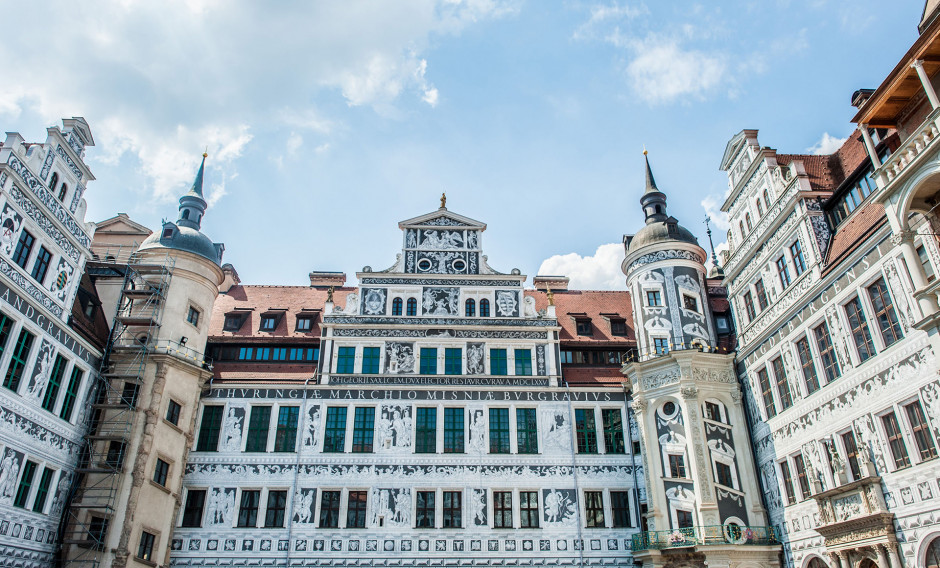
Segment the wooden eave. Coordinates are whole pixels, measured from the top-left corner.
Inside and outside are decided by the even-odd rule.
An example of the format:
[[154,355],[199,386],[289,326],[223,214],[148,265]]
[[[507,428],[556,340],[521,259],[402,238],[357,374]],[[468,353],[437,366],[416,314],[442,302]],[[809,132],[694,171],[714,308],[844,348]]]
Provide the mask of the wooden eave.
[[897,118],[915,96],[923,92],[923,87],[915,69],[910,66],[916,60],[923,60],[923,67],[929,77],[933,77],[940,69],[940,19],[936,19],[918,38],[896,66],[853,118],[851,122],[859,124],[863,123],[873,128],[893,128],[897,126]]

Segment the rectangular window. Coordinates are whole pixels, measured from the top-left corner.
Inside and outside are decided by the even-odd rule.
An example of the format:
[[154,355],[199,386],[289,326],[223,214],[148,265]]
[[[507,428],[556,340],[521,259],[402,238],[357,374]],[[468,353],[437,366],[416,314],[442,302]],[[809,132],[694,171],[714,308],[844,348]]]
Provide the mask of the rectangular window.
[[756,316],[756,312],[754,306],[753,299],[750,291],[746,291],[743,296],[743,299],[745,307],[745,311],[747,316],[748,322],[750,322],[754,320]]
[[323,450],[324,453],[336,453],[345,451],[345,437],[347,417],[347,407],[328,407]]
[[20,479],[20,481],[13,505],[19,508],[25,508],[26,504],[31,488],[37,465],[37,464],[31,461],[26,461]]
[[133,382],[125,382],[123,388],[121,398],[121,402],[127,405],[131,408],[136,408],[136,406],[140,385]]
[[200,430],[196,450],[199,451],[217,451],[224,407],[222,406],[204,406]]
[[462,525],[462,493],[459,491],[443,491],[443,498],[442,508],[443,516],[443,528],[460,528]]
[[490,453],[510,453],[510,439],[509,408],[489,408]]
[[31,234],[24,230],[23,230],[20,235],[14,254],[12,258],[13,262],[25,269],[34,243],[34,238]]
[[785,460],[779,463],[780,470],[783,478],[784,487],[788,504],[793,504],[796,502],[791,474],[789,465]]
[[496,375],[503,376],[508,374],[507,361],[507,354],[506,349],[490,349],[490,375]]
[[339,347],[337,361],[336,373],[341,374],[350,374],[354,373],[355,355],[356,347]]
[[233,315],[225,315],[223,326],[223,331],[228,331],[233,332],[239,330],[243,323],[245,318],[240,314]]
[[800,241],[796,240],[790,247],[790,250],[795,270],[797,276],[801,275],[806,269],[806,265]]
[[539,523],[540,510],[538,503],[538,491],[519,491],[520,503],[520,528],[539,528]]
[[17,392],[23,372],[35,336],[27,330],[22,329],[15,346],[4,380],[4,387]]
[[257,527],[257,519],[260,500],[260,490],[242,490],[240,505],[237,522],[237,527],[246,528],[252,528]]
[[296,331],[307,332],[311,331],[313,318],[311,317],[298,316],[296,320]]
[[916,250],[920,262],[922,266],[928,283],[932,282],[935,278],[935,273],[924,245],[919,245]]
[[428,374],[432,375],[437,374],[437,348],[420,348],[420,374]]
[[575,409],[577,448],[578,453],[594,454],[598,453],[595,417],[593,409]]
[[260,322],[260,331],[272,331],[276,328],[278,320],[278,316],[272,315],[262,315]]
[[515,349],[515,376],[528,376],[532,375],[532,359],[531,350],[527,349]]
[[154,482],[161,486],[166,486],[167,479],[169,471],[169,464],[165,461],[159,458],[156,461],[153,478]]
[[137,555],[138,558],[145,561],[153,561],[153,551],[155,540],[155,535],[145,531],[142,531],[139,543]]
[[661,292],[657,290],[648,290],[646,293],[647,305],[651,307],[658,307],[662,306],[661,299]]
[[630,520],[629,493],[626,491],[610,491],[612,515],[613,517],[613,528],[628,528],[632,526]]
[[585,491],[585,500],[586,528],[605,528],[603,498],[603,494],[599,491]]
[[91,516],[88,528],[88,542],[91,547],[99,550],[103,547],[108,528],[109,521],[107,518],[95,516]]
[[904,406],[920,456],[920,460],[923,461],[937,457],[937,452],[923,409],[919,400],[913,402]]
[[796,342],[797,350],[807,392],[807,394],[811,394],[819,389],[819,384],[816,370],[809,344],[808,339],[805,336]]
[[891,345],[903,337],[902,329],[894,306],[893,305],[890,294],[883,278],[879,279],[867,287],[868,292],[879,328],[886,347]]
[[206,490],[196,490],[188,489],[181,526],[189,528],[201,527]]
[[14,320],[9,317],[4,313],[0,311],[0,357],[4,353],[14,322]]
[[711,402],[705,401],[705,417],[710,420],[718,422],[722,422],[721,413],[721,408],[718,404]]
[[805,500],[811,497],[809,483],[802,454],[798,454],[793,457],[794,465],[800,490],[802,500]]
[[373,451],[374,435],[374,427],[375,407],[355,407],[352,452],[359,453],[369,453]]
[[170,399],[168,403],[167,411],[165,417],[168,422],[174,425],[178,425],[181,409],[181,405],[174,400]]
[[686,471],[684,461],[684,457],[681,455],[669,454],[668,458],[670,473],[670,477],[675,478],[686,478]]
[[444,453],[464,453],[464,437],[465,421],[463,408],[444,408]]
[[247,452],[267,452],[267,442],[270,424],[271,407],[267,406],[253,406],[251,409],[247,439],[245,450]]
[[379,374],[380,354],[380,347],[363,347],[362,374]]
[[538,443],[537,420],[536,409],[532,408],[516,408],[517,443],[518,453],[523,454],[534,454],[538,453]]
[[766,367],[758,371],[758,380],[766,413],[768,418],[773,418],[776,414],[776,408],[772,392],[768,373]]
[[698,312],[698,303],[696,298],[689,295],[683,294],[683,307],[687,310]]
[[200,315],[200,311],[190,305],[187,317],[187,321],[194,326],[198,327]]
[[445,375],[460,375],[462,372],[462,348],[445,348]]
[[576,322],[576,331],[577,335],[582,336],[589,336],[593,335],[593,329],[592,322],[588,319],[577,319]]
[[493,528],[513,528],[512,517],[512,492],[508,491],[493,491],[494,505],[494,519]]
[[730,466],[722,462],[715,461],[716,469],[716,482],[726,487],[734,488],[734,484],[732,470]]
[[611,335],[618,336],[628,336],[626,321],[621,319],[610,319]]
[[911,465],[909,457],[897,419],[893,411],[881,417],[892,455],[894,459],[896,469],[904,468]]
[[299,407],[281,407],[279,411],[274,443],[274,452],[292,452],[295,450],[299,411]]
[[654,348],[654,353],[662,355],[669,353],[669,344],[667,338],[655,337],[657,338],[653,338]]
[[82,381],[84,373],[79,367],[73,366],[72,372],[70,378],[65,394],[62,406],[59,415],[63,420],[69,421],[71,417]]
[[48,270],[48,267],[52,257],[51,253],[43,246],[41,246],[37,255],[31,275],[35,280],[41,284],[43,284]]
[[46,411],[53,412],[56,404],[59,391],[68,361],[60,355],[56,355],[56,359],[48,380],[42,406]]
[[321,506],[319,524],[319,528],[338,528],[338,524],[340,505],[341,491],[323,491],[321,497]]
[[844,306],[858,354],[862,363],[875,354],[875,350],[870,333],[867,321],[863,311],[860,299],[856,296]]
[[268,528],[276,528],[283,527],[286,507],[287,491],[281,490],[269,490],[265,515],[265,522],[264,526]]
[[435,499],[435,491],[418,491],[416,494],[416,513],[415,524],[416,528],[435,528],[435,516],[436,512]]
[[782,256],[777,259],[776,264],[777,269],[781,285],[785,289],[791,282],[791,281],[785,256]]
[[816,341],[826,378],[828,383],[833,381],[840,377],[841,373],[834,347],[832,343],[827,324],[825,322],[814,329]]
[[42,513],[47,499],[49,490],[54,472],[51,468],[45,467],[40,477],[39,485],[37,491],[33,504],[32,510],[38,513]]
[[625,454],[625,444],[623,432],[622,417],[620,409],[602,409],[602,419],[604,430],[605,451],[609,454]]
[[367,502],[368,491],[351,491],[348,493],[347,510],[347,515],[346,528],[364,528],[366,520]]
[[118,470],[122,469],[125,450],[125,443],[120,441],[111,441],[109,444],[107,453],[105,459],[105,465],[111,468]]
[[416,428],[415,453],[435,453],[437,436],[436,429],[437,421],[436,408],[430,407],[417,407],[415,416],[416,420]]
[[759,306],[762,311],[767,308],[768,304],[768,300],[765,288],[763,284],[762,278],[758,278],[755,283],[755,291],[757,298]]
[[853,480],[857,480],[861,478],[861,473],[858,458],[858,450],[853,431],[851,430],[842,434],[841,437],[846,453],[846,457]]
[[781,357],[778,357],[771,362],[773,368],[778,394],[780,398],[782,409],[785,410],[792,406],[792,395],[789,384]]
[[677,522],[677,528],[682,529],[689,529],[693,528],[694,523],[693,518],[691,511],[683,510],[676,510]]

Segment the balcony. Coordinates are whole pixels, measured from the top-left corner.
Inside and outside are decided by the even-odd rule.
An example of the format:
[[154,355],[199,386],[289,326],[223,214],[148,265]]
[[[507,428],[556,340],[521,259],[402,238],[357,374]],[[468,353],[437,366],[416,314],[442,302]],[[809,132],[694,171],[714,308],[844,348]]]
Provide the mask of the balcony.
[[663,531],[653,531],[634,534],[632,538],[632,547],[633,551],[644,550],[658,550],[704,546],[752,545],[771,546],[780,544],[775,527],[746,527],[733,524],[712,526],[701,526]]
[[882,189],[891,183],[906,170],[908,166],[924,154],[926,150],[932,146],[940,134],[940,109],[935,109],[925,120],[923,124],[906,139],[901,145],[882,165],[875,174],[877,180]]

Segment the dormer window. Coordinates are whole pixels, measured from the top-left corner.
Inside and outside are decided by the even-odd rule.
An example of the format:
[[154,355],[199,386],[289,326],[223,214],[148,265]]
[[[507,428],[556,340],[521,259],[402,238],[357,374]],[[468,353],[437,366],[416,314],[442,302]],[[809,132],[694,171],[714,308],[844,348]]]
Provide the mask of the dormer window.
[[245,315],[237,313],[233,314],[226,314],[223,325],[223,331],[235,332],[239,330],[243,324],[245,319]]
[[274,314],[267,314],[261,316],[259,331],[274,331],[278,324],[279,316]]
[[628,336],[626,322],[624,319],[617,319],[611,318],[610,320],[611,334],[615,336],[624,336]]
[[668,224],[667,222],[667,230],[669,235],[676,235],[678,231],[677,230],[677,224],[673,222],[669,222]]
[[168,239],[172,238],[174,234],[174,230],[172,226],[169,226],[163,229],[162,238],[164,239]]
[[313,317],[308,315],[298,315],[297,318],[296,327],[296,331],[304,332],[308,332],[312,330],[312,325]]
[[576,319],[576,329],[577,335],[582,336],[589,336],[593,335],[593,327],[590,319]]

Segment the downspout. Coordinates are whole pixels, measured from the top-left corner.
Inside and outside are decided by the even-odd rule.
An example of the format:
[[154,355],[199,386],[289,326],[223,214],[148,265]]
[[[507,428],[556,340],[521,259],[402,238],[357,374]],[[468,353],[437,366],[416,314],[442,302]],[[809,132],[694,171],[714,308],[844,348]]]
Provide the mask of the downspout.
[[636,460],[636,455],[633,450],[632,427],[634,422],[632,405],[628,400],[632,399],[632,394],[627,388],[625,383],[621,383],[623,389],[625,394],[625,404],[627,412],[628,426],[631,444],[630,443],[631,468],[635,492],[634,509],[638,525],[637,528],[642,528],[640,501],[640,487],[638,484]]
[[578,482],[578,469],[576,459],[577,451],[577,438],[575,414],[571,400],[571,394],[570,387],[567,381],[563,379],[567,394],[570,424],[573,426],[572,431],[574,438],[571,442],[572,472],[574,486],[576,496],[579,500],[576,508],[577,520],[577,531],[579,559],[579,566],[584,567],[584,546],[582,529],[581,502],[583,499],[580,494],[580,490]]

